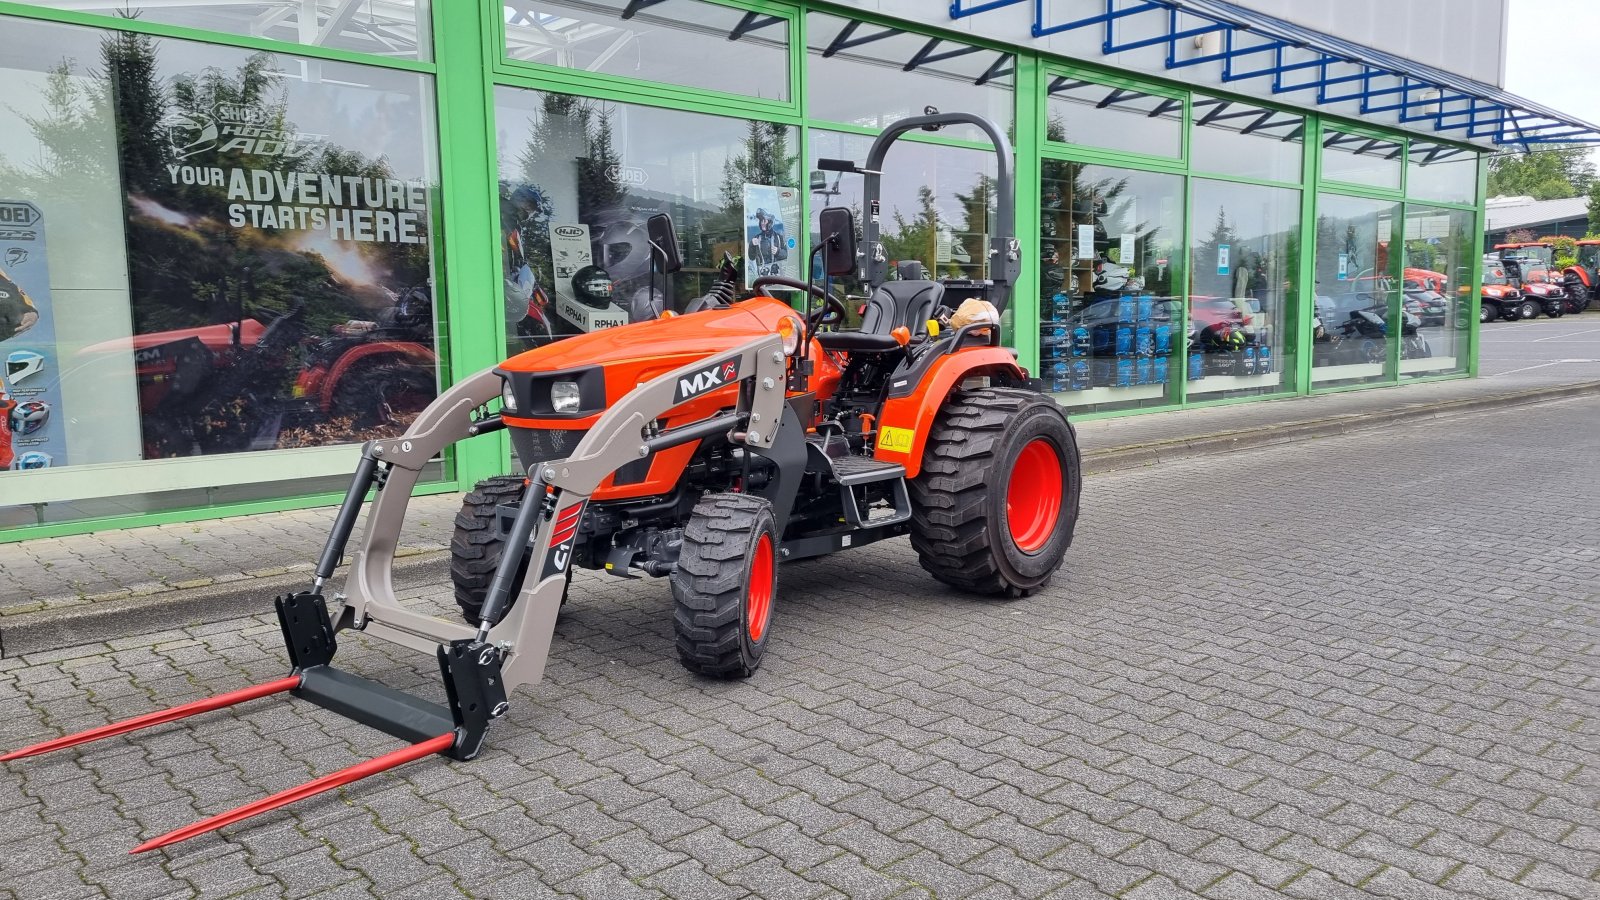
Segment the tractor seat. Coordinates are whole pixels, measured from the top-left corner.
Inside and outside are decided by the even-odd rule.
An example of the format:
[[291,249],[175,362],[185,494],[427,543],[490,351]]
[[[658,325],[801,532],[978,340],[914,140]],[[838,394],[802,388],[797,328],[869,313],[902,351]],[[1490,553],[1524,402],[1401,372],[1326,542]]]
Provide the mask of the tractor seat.
[[[918,277],[886,282],[875,290],[863,312],[860,330],[820,333],[815,338],[824,349],[844,351],[886,351],[900,347],[890,333],[897,327],[905,326],[914,338],[926,335],[928,321],[942,298],[944,286],[938,282]],[[902,274],[926,275],[919,264],[902,266]]]

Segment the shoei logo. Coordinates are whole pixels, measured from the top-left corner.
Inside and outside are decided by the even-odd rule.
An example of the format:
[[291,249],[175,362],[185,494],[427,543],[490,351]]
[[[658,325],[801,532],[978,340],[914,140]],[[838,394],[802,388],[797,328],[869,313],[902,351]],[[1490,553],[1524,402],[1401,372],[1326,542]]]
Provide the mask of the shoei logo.
[[737,380],[739,370],[740,358],[736,357],[679,379],[673,403],[680,403]]
[[554,232],[557,236],[571,238],[581,238],[585,236],[585,231],[582,227],[568,225],[554,227]]
[[615,164],[606,168],[605,173],[606,178],[614,183],[621,185],[644,185],[648,180],[648,174],[643,168]]
[[36,224],[42,217],[40,211],[30,203],[23,201],[0,202],[0,226],[24,227]]
[[565,572],[570,562],[577,532],[586,503],[585,500],[559,513],[552,529],[551,548],[540,576],[541,580]]

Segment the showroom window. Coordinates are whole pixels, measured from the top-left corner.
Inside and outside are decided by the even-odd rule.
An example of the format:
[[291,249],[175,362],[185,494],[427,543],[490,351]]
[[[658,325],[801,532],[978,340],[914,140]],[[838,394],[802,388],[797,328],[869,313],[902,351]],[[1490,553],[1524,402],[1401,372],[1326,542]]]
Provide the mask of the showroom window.
[[1402,332],[1399,371],[1402,376],[1434,375],[1465,371],[1471,322],[1470,295],[1473,283],[1473,265],[1479,251],[1476,236],[1476,211],[1408,204],[1405,222],[1405,264],[1402,289],[1406,315]]
[[555,66],[583,73],[597,73],[782,102],[790,100],[789,18],[700,0],[658,0],[646,4],[631,0],[503,0],[505,51],[508,60]]
[[1191,163],[1195,170],[1252,179],[1299,183],[1302,173],[1305,120],[1302,115],[1277,110],[1242,101],[1196,96],[1192,103]]
[[430,60],[429,0],[384,0],[380,2],[351,3],[346,0],[297,0],[293,2],[268,2],[261,0],[72,0],[20,0],[28,5],[138,19],[143,21],[281,41],[408,60]]
[[[798,230],[801,220],[799,129],[790,126],[501,86],[495,92],[500,168],[501,252],[507,334],[513,353],[557,338],[654,318],[663,310],[677,311],[727,277],[742,292],[761,273],[803,277]],[[646,221],[657,212],[672,216],[684,261],[684,269],[666,280],[653,279]]]
[[1049,141],[1086,147],[1174,158],[1181,157],[1183,149],[1183,100],[1176,97],[1064,75],[1051,76],[1047,88],[1048,93],[1046,136]]
[[[43,353],[44,370],[5,387],[13,403],[37,403],[47,414],[0,449],[14,468],[33,470],[340,444],[400,431],[436,393],[438,374],[433,288],[437,172],[431,77],[404,71],[21,19],[6,19],[0,33],[0,70],[13,123],[0,138],[0,205],[27,212],[29,227],[8,235],[5,276],[21,289],[20,309],[0,310],[0,350]],[[90,501],[61,501],[53,472],[14,471],[1,475],[9,502],[40,503],[25,522],[107,514]],[[217,500],[221,479],[188,462],[203,500],[147,497],[115,511],[160,509]],[[293,474],[307,479],[333,472],[306,458]],[[141,479],[106,478],[107,494]],[[182,476],[159,479],[167,490],[184,487]]]
[[1387,326],[1397,308],[1401,292],[1395,282],[1388,250],[1394,221],[1400,211],[1400,203],[1325,193],[1318,195],[1315,247],[1314,314],[1312,353],[1312,382],[1316,388],[1383,381],[1391,378],[1387,363],[1394,331]]
[[1183,177],[1175,175],[1048,159],[1043,161],[1041,192],[1040,327],[1040,375],[1064,405],[1087,412],[1163,405],[1175,400],[1174,384],[1180,379],[1181,268],[1183,252]]
[[[1008,134],[1012,127],[1015,56],[1011,53],[907,31],[901,28],[813,12],[807,14],[807,113],[811,118],[878,130],[900,119],[923,114],[929,105],[944,111],[972,112],[989,118]],[[941,136],[988,142],[981,130],[968,126],[950,126],[940,131]]]
[[1292,189],[1199,179],[1194,180],[1190,240],[1190,307],[1188,355],[1185,361],[1188,397],[1202,399],[1278,393],[1293,386],[1294,362],[1287,351],[1297,297],[1300,208],[1300,191]]
[[[935,278],[981,279],[989,276],[987,251],[995,208],[994,182],[997,172],[996,157],[992,152],[900,139],[889,152],[881,180],[882,238],[892,273],[899,263],[916,260]],[[854,211],[858,232],[862,225],[862,176],[819,171],[813,175],[811,229],[814,241],[821,238],[817,231],[820,212],[826,206],[844,206]],[[812,129],[809,159],[830,158],[864,161],[873,141],[873,137]],[[837,280],[848,294],[860,295],[864,288],[855,276]]]
[[1386,189],[1398,190],[1401,186],[1403,141],[1380,138],[1328,128],[1323,130],[1322,180]]
[[1472,204],[1477,201],[1478,153],[1473,150],[1448,144],[1411,140],[1410,147],[1407,192],[1409,196],[1442,202]]

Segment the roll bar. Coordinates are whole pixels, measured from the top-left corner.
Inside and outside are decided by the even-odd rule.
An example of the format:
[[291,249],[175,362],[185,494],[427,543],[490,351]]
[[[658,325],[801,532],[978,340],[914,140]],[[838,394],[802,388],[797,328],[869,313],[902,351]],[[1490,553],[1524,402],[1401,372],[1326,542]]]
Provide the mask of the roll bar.
[[981,129],[990,139],[998,159],[996,186],[997,200],[997,222],[989,243],[990,277],[996,288],[989,296],[1001,312],[1005,310],[1020,272],[1020,248],[1016,237],[1014,160],[1013,148],[1003,131],[988,118],[972,113],[953,112],[922,115],[899,120],[881,133],[874,142],[861,172],[865,175],[864,196],[867,220],[864,225],[865,261],[861,275],[868,284],[875,286],[886,280],[888,261],[880,239],[880,210],[882,165],[893,143],[904,134],[915,129],[935,130],[946,125],[969,124]]

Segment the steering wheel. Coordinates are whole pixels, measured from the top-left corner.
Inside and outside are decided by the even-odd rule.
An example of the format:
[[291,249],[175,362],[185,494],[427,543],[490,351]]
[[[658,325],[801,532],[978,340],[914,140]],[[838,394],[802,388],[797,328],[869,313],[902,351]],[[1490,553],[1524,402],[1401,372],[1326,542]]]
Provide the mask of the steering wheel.
[[823,308],[811,314],[809,325],[813,328],[820,325],[833,325],[843,321],[846,315],[846,310],[843,302],[818,285],[782,276],[760,276],[753,283],[751,288],[764,296],[774,297],[765,289],[769,286],[781,286],[805,292],[822,300],[824,304]]

